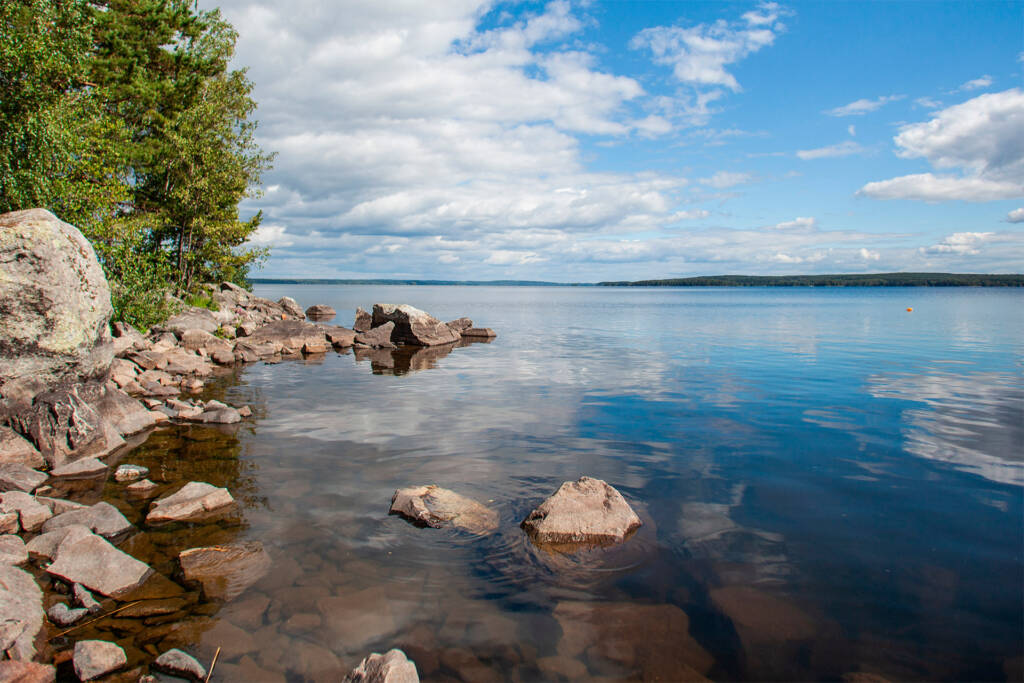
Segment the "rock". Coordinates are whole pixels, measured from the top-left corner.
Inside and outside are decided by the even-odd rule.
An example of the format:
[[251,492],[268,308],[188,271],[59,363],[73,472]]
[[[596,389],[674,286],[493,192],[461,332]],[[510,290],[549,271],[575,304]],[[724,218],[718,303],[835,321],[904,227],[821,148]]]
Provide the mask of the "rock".
[[392,497],[390,513],[399,514],[415,522],[434,528],[453,526],[477,534],[487,534],[498,528],[498,514],[474,500],[435,485],[398,489]]
[[144,336],[137,330],[129,324],[122,322],[116,322],[111,325],[112,334],[114,338],[112,344],[115,358],[121,356],[130,351],[145,347],[147,343]]
[[6,655],[9,659],[28,661],[36,655],[35,640],[43,625],[42,592],[31,574],[17,567],[0,564],[0,656]]
[[372,653],[360,662],[358,666],[345,676],[342,683],[418,683],[419,679],[415,664],[406,657],[405,653],[398,649],[392,649],[384,654]]
[[238,544],[187,549],[179,554],[179,561],[186,581],[198,581],[202,586],[205,596],[209,599],[229,601],[241,594],[247,588],[267,574],[271,565],[270,557],[259,542],[248,542]]
[[127,657],[124,649],[112,642],[96,640],[83,640],[75,643],[73,658],[73,666],[76,674],[82,682],[95,679],[119,669],[127,664]]
[[106,538],[112,538],[128,532],[134,528],[124,515],[114,506],[104,501],[90,506],[66,511],[47,520],[43,527],[44,532],[52,531],[68,526],[81,525]]
[[281,628],[282,632],[298,636],[317,630],[322,626],[322,619],[319,614],[305,613],[295,614],[288,618]]
[[246,337],[252,334],[260,326],[255,322],[244,322],[236,327],[236,337]]
[[219,488],[204,482],[190,482],[173,494],[154,502],[146,518],[146,523],[153,526],[175,522],[187,522],[204,521],[221,516],[235,507],[235,501],[226,488]]
[[8,403],[24,405],[40,390],[101,378],[108,372],[113,355],[113,347],[108,325],[112,314],[109,288],[91,245],[76,228],[60,220],[43,208],[0,214],[0,261],[3,265],[3,276],[0,280],[0,321],[0,391]]
[[176,348],[169,351],[164,355],[167,361],[164,371],[173,375],[195,375],[199,377],[209,376],[213,371],[213,366],[205,359],[184,349]]
[[395,612],[385,592],[378,586],[359,591],[317,600],[316,606],[321,613],[325,630],[335,642],[343,643],[347,651],[358,650],[370,644],[393,634],[399,627]]
[[337,326],[323,327],[326,338],[334,347],[341,348],[347,348],[353,346],[357,332],[346,328]]
[[756,649],[757,643],[806,640],[812,639],[819,631],[820,623],[789,600],[750,586],[738,585],[712,589],[710,595],[713,605],[731,619],[736,632],[745,648]]
[[623,542],[628,534],[641,525],[640,519],[617,490],[601,480],[583,476],[577,482],[564,482],[556,493],[547,499],[526,518],[521,524],[536,544],[579,544],[602,545]]
[[239,411],[229,406],[221,408],[207,409],[194,417],[190,418],[196,421],[204,423],[225,424],[234,424],[240,422],[242,418]]
[[88,611],[83,608],[69,608],[67,604],[62,602],[57,602],[47,611],[47,615],[51,622],[59,626],[64,627],[71,626],[82,618],[87,615]]
[[55,478],[72,479],[85,479],[105,476],[108,469],[107,465],[96,458],[88,457],[68,463],[59,467],[54,468],[51,472],[51,476]]
[[9,464],[23,465],[30,468],[42,467],[46,462],[42,455],[32,444],[19,434],[7,426],[0,426],[0,465]]
[[44,504],[50,508],[54,515],[59,515],[70,510],[81,509],[89,507],[83,504],[60,498],[54,498],[43,495],[43,491],[50,487],[41,487],[35,491],[35,499],[40,503]]
[[336,316],[336,310],[331,307],[326,305],[318,304],[307,308],[305,312],[306,317],[312,320],[327,320]]
[[44,532],[30,540],[26,545],[26,549],[30,556],[44,558],[51,561],[56,555],[57,549],[64,540],[70,536],[77,538],[87,536],[93,533],[89,528],[83,525],[73,525],[62,527],[48,532]]
[[353,326],[353,330],[358,333],[368,332],[373,327],[371,314],[360,307],[357,307]]
[[290,297],[285,296],[278,300],[278,305],[289,315],[296,318],[303,319],[305,315],[303,310],[296,300]]
[[18,512],[11,512],[9,513],[0,513],[0,534],[17,534],[20,530],[20,518]]
[[0,492],[13,491],[31,492],[46,481],[48,477],[45,473],[40,472],[20,463],[0,464]]
[[473,321],[467,317],[463,317],[458,319],[447,322],[446,325],[460,335],[465,330],[473,327]]
[[647,605],[629,602],[611,603],[565,601],[555,606],[554,615],[562,629],[562,637],[557,646],[557,653],[563,657],[578,658],[585,652],[589,660],[606,660],[636,671],[633,676],[622,676],[628,679],[678,681],[706,681],[705,675],[714,664],[714,659],[690,634],[689,619],[683,610],[671,604]]
[[69,583],[78,583],[109,597],[118,597],[129,593],[144,583],[154,573],[148,566],[116,548],[103,538],[95,534],[83,535],[69,533],[57,548],[55,560],[45,571]]
[[144,479],[142,480],[131,484],[126,487],[127,492],[135,496],[145,496],[154,492],[159,486],[148,479]]
[[457,342],[461,337],[444,323],[423,311],[408,305],[374,304],[372,321],[375,328],[392,321],[395,325],[391,335],[392,342],[426,346],[442,345]]
[[239,416],[243,418],[249,418],[253,413],[252,409],[247,405],[245,405],[237,409]]
[[326,348],[326,339],[323,329],[317,325],[300,320],[281,320],[270,322],[256,330],[247,338],[246,342],[273,342],[279,345],[284,352],[291,353],[296,353],[302,350],[305,345]]
[[23,435],[30,439],[51,467],[58,467],[68,461],[88,456],[101,457],[125,443],[117,429],[102,417],[96,406],[106,391],[105,385],[96,383],[74,385],[55,391],[37,394],[30,408],[22,410],[10,417],[11,426]]
[[41,664],[32,662],[7,660],[8,661],[0,661],[0,681],[7,683],[53,683],[56,679],[56,670],[54,666],[46,664]]
[[29,494],[19,491],[10,491],[0,495],[0,512],[6,513],[17,512],[22,530],[29,532],[34,532],[40,529],[46,521],[53,516],[49,507],[39,502]]
[[196,351],[200,349],[204,349],[207,345],[218,339],[213,334],[201,329],[190,329],[182,332],[179,337],[182,346],[189,350]]
[[369,331],[357,334],[354,339],[354,343],[376,348],[396,348],[391,340],[394,323],[388,322]]
[[159,326],[160,330],[171,332],[179,336],[190,330],[197,330],[213,334],[220,326],[221,322],[217,316],[210,310],[198,307],[192,307],[187,310],[173,316]]
[[129,482],[142,479],[148,475],[149,469],[143,466],[131,464],[122,464],[115,470],[114,477],[115,481],[120,482]]
[[480,338],[491,339],[497,336],[495,332],[490,328],[467,328],[460,333],[463,338],[472,338],[470,339]]
[[174,648],[162,653],[153,663],[154,668],[172,675],[197,681],[202,681],[206,679],[207,673],[204,667],[193,657],[178,649]]
[[23,564],[28,561],[28,555],[24,541],[19,536],[11,534],[0,535],[0,565],[18,565]]
[[101,605],[87,589],[81,583],[74,583],[72,593],[75,603],[92,615],[101,611]]
[[140,402],[132,398],[116,387],[108,384],[105,391],[95,406],[100,415],[108,422],[114,426],[121,435],[128,435],[137,433],[154,426],[155,422],[150,413]]

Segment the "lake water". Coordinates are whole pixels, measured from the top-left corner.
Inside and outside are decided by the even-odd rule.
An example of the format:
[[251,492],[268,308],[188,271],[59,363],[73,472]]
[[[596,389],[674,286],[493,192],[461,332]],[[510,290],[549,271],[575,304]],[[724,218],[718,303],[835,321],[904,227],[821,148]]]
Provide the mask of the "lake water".
[[[344,353],[249,366],[210,385],[206,395],[254,407],[255,418],[234,428],[178,427],[161,430],[123,460],[151,466],[153,479],[171,488],[193,478],[228,487],[243,504],[238,522],[140,534],[122,546],[172,576],[180,549],[218,542],[260,540],[274,561],[271,573],[229,604],[198,602],[168,616],[96,626],[98,637],[118,637],[137,661],[177,644],[206,659],[222,646],[214,680],[333,680],[371,651],[402,646],[426,680],[798,679],[811,680],[1021,680],[1024,641],[1024,291],[1006,289],[683,289],[345,286],[257,286],[257,295],[333,305],[340,313],[335,323],[350,326],[356,305],[407,302],[445,320],[466,316],[498,333],[496,340],[447,351]],[[565,554],[535,548],[517,525],[561,483],[583,475],[605,479],[623,494],[645,522],[623,546]],[[416,527],[387,511],[395,488],[432,482],[495,508],[501,527],[488,536]],[[147,507],[110,482],[101,494],[139,523]]]

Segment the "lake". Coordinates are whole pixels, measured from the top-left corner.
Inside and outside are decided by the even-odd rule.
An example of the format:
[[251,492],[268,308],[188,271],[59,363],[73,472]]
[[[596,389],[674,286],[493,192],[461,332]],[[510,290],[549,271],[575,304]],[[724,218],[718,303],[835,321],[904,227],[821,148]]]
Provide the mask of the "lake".
[[[1011,289],[935,288],[579,288],[260,285],[257,295],[336,307],[336,324],[351,326],[356,305],[409,303],[447,321],[464,315],[498,332],[495,341],[448,350],[336,353],[245,367],[210,384],[205,395],[254,408],[254,419],[231,427],[178,426],[159,431],[122,461],[150,466],[152,480],[171,485],[194,479],[228,487],[243,506],[237,522],[141,533],[121,546],[170,576],[180,549],[218,542],[261,541],[274,561],[269,574],[230,603],[195,602],[187,611],[138,625],[104,625],[139,655],[177,643],[208,661],[222,647],[213,680],[335,680],[368,653],[399,646],[415,661],[423,680],[799,679],[804,680],[1020,680],[1024,646],[1024,291]],[[617,487],[644,523],[622,546],[565,554],[534,547],[518,523],[561,484],[585,474]],[[395,488],[434,483],[478,500],[497,511],[501,526],[489,535],[417,527],[387,511]],[[111,481],[101,493],[139,523],[146,508]]]

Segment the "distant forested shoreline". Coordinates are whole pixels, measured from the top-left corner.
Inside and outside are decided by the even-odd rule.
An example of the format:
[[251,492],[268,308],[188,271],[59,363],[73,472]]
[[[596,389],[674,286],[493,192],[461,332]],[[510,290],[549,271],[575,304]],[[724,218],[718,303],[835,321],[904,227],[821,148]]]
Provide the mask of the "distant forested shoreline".
[[942,273],[876,273],[872,274],[837,274],[815,275],[763,276],[727,275],[633,281],[599,282],[598,286],[688,286],[745,287],[762,286],[785,287],[938,287],[961,286],[984,287],[1024,287],[1024,274],[964,274]]

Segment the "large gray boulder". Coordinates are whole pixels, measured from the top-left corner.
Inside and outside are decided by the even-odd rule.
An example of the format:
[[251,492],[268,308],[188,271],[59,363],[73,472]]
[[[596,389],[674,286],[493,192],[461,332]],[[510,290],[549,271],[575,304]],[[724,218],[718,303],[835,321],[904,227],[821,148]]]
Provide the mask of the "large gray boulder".
[[90,244],[75,227],[61,221],[44,208],[0,214],[0,260],[3,275],[0,279],[0,393],[8,404],[26,404],[40,390],[103,377],[108,372],[114,351],[108,325],[112,314],[109,288]]
[[446,324],[423,311],[409,305],[373,304],[372,324],[375,328],[392,321],[395,325],[391,335],[391,342],[427,346],[455,343],[462,337]]
[[44,616],[42,604],[42,592],[31,574],[14,566],[0,564],[0,656],[15,660],[30,661],[36,653],[35,640],[43,625]]
[[402,515],[415,523],[435,528],[452,526],[480,535],[490,533],[497,528],[499,519],[497,512],[467,497],[435,485],[401,488],[394,493],[389,513]]
[[406,657],[405,653],[398,649],[392,649],[384,654],[372,653],[367,657],[353,670],[345,676],[342,683],[418,683],[419,679],[415,664]]
[[608,545],[624,541],[626,536],[641,525],[641,520],[617,490],[602,480],[585,476],[574,482],[564,482],[556,492],[528,515],[521,525],[535,542],[541,544],[571,544]]

